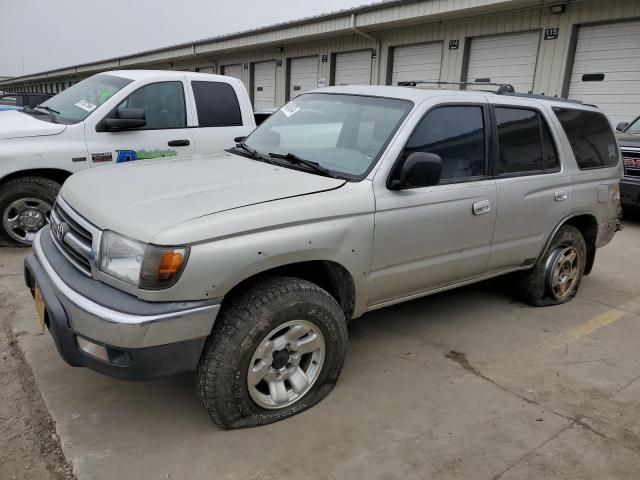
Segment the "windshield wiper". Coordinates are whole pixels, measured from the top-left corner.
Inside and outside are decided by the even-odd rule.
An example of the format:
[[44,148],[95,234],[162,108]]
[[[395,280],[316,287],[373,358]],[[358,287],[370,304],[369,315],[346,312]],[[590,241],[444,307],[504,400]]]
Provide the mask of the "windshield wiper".
[[34,108],[44,110],[49,113],[50,116],[54,122],[54,123],[58,123],[57,121],[56,114],[60,114],[60,112],[48,106],[38,105]]
[[325,176],[333,178],[337,178],[331,171],[323,167],[316,162],[315,162],[301,158],[294,154],[290,153],[285,154],[273,153],[269,153],[269,156],[275,158],[285,160],[293,164],[302,165],[307,167]]
[[254,149],[241,142],[241,143],[236,144],[235,148],[246,152],[250,154],[252,158],[274,164],[270,157],[266,155],[261,153]]

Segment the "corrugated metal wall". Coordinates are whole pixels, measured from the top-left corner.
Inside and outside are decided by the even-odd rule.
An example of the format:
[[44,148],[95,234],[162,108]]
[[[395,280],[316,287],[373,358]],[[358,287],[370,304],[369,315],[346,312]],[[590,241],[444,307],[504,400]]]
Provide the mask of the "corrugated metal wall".
[[[565,14],[552,14],[550,6],[539,7],[539,2],[528,0],[425,0],[364,11],[353,16],[315,20],[233,38],[179,48],[169,52],[157,52],[71,70],[68,76],[55,71],[55,78],[47,78],[46,74],[23,85],[32,88],[62,82],[66,84],[100,70],[115,68],[170,68],[180,70],[214,66],[219,73],[222,65],[243,64],[242,80],[250,89],[252,63],[271,60],[277,61],[276,78],[276,105],[285,104],[287,88],[287,59],[315,55],[321,58],[318,75],[320,85],[330,84],[332,76],[332,58],[334,53],[369,49],[375,50],[376,56],[372,63],[372,79],[376,84],[390,83],[392,64],[390,56],[395,46],[438,41],[444,41],[440,78],[444,81],[458,82],[463,78],[468,59],[469,41],[473,37],[505,33],[538,30],[542,33],[547,28],[559,28],[558,39],[541,40],[536,64],[533,91],[550,95],[566,95],[579,25],[628,19],[640,18],[640,0],[586,0],[568,4]],[[366,38],[350,30],[352,22],[376,40]],[[448,20],[429,21],[431,15],[447,15]],[[449,49],[450,41],[457,41],[457,49]],[[220,51],[232,48],[239,53],[224,53]],[[295,37],[302,40],[291,43]],[[181,58],[171,61],[173,55]]]

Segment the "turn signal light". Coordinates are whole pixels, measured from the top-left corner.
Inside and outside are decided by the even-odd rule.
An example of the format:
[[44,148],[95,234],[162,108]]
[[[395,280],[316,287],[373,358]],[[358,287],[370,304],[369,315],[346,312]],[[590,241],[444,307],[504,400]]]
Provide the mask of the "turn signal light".
[[146,249],[142,265],[140,277],[139,288],[144,289],[162,289],[170,287],[176,283],[186,263],[188,255],[188,247],[162,247],[150,245]]

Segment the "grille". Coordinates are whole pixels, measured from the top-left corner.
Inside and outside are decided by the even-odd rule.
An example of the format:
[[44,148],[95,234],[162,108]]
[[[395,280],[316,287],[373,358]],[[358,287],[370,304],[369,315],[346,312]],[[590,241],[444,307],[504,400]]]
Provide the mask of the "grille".
[[622,153],[624,164],[624,175],[629,177],[633,177],[640,178],[640,151],[631,151],[622,149]]
[[51,231],[51,235],[55,244],[62,253],[74,266],[87,275],[91,276],[91,261],[93,238],[93,233],[88,229],[81,225],[83,222],[81,218],[67,207],[66,209],[57,201],[50,215]]

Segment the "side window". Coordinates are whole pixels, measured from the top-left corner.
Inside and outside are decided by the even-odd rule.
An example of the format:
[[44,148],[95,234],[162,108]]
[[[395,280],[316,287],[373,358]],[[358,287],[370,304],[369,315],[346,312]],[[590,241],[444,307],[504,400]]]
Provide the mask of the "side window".
[[495,109],[498,135],[499,151],[498,173],[502,175],[509,175],[521,173],[541,172],[559,169],[559,163],[551,133],[547,124],[537,111],[532,110],[513,108],[499,107]]
[[485,174],[486,155],[485,140],[485,128],[482,106],[448,106],[437,108],[429,112],[422,120],[408,141],[404,153],[405,157],[414,152],[434,153],[442,158],[443,166],[441,180],[453,180],[481,176]]
[[239,104],[235,91],[231,85],[222,82],[192,81],[191,83],[195,99],[198,118],[198,123],[200,127],[211,127],[242,126],[242,118]]
[[600,168],[618,165],[619,158],[617,145],[610,123],[603,114],[596,112],[563,108],[553,108],[568,138],[580,169]]
[[186,127],[186,115],[184,91],[182,82],[176,81],[149,84],[138,89],[119,105],[118,108],[138,108],[145,111],[146,121],[146,126],[141,129],[168,129]]

